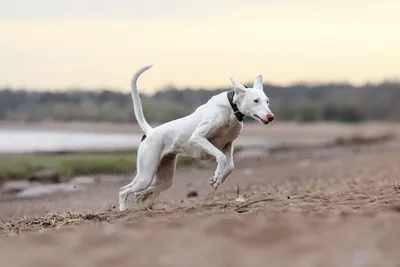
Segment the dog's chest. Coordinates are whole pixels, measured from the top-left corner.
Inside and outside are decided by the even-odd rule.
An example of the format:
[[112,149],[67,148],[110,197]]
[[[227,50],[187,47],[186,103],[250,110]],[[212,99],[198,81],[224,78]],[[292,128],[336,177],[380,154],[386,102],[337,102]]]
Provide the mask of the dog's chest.
[[[219,150],[223,152],[224,147],[230,142],[234,141],[239,135],[242,129],[243,124],[237,121],[236,116],[235,118],[233,114],[233,118],[228,121],[223,125],[215,129],[207,135],[207,140],[215,147]],[[194,158],[205,160],[209,160],[213,158],[213,156],[209,154],[201,148],[197,146],[190,146],[186,151],[185,149],[185,154],[189,155]]]
[[231,141],[230,138],[231,140],[234,136],[236,132],[236,129],[233,129],[226,125],[226,126],[221,127],[212,133],[209,137],[210,141],[211,139],[218,140],[224,140]]
[[227,143],[232,141],[236,139],[239,135],[242,128],[242,124],[237,122],[228,122],[228,123],[220,127],[213,132],[208,138],[209,141],[215,146],[221,150]]

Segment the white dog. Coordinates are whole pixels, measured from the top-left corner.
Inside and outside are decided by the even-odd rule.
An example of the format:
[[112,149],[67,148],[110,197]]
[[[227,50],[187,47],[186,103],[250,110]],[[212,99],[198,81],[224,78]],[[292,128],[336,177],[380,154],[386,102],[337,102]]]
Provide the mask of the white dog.
[[151,195],[153,199],[158,196],[160,192],[167,190],[173,183],[177,155],[182,154],[199,159],[216,159],[217,165],[214,175],[208,180],[215,190],[225,181],[234,168],[233,157],[234,141],[239,135],[242,129],[244,116],[251,116],[263,124],[268,124],[274,120],[274,116],[269,107],[269,100],[263,91],[262,76],[257,76],[254,82],[253,88],[247,88],[232,78],[233,89],[214,96],[206,103],[198,108],[191,114],[182,118],[171,121],[154,128],[149,125],[144,117],[141,103],[137,87],[137,81],[140,75],[153,66],[149,65],[141,68],[133,76],[131,82],[131,92],[135,115],[138,123],[145,134],[138,149],[137,160],[137,174],[133,181],[119,190],[119,207],[121,211],[126,210],[126,201],[129,194],[133,193],[136,201],[145,199]]

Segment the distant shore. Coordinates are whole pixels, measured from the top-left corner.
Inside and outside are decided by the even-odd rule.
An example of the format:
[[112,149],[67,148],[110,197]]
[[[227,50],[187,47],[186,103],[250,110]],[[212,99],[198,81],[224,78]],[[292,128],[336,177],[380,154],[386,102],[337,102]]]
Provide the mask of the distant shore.
[[[328,140],[340,136],[346,136],[355,134],[368,135],[375,135],[384,132],[393,132],[400,135],[400,123],[376,122],[369,122],[357,124],[328,123],[324,122],[309,124],[301,124],[293,122],[277,122],[267,126],[256,123],[245,123],[241,136],[251,136],[267,138],[290,140],[293,139],[301,140],[310,139],[321,139]],[[142,133],[138,124],[132,123],[82,122],[12,122],[4,121],[0,123],[0,129],[11,130],[45,131],[68,132],[81,132],[116,133]],[[157,125],[151,123],[152,127]]]

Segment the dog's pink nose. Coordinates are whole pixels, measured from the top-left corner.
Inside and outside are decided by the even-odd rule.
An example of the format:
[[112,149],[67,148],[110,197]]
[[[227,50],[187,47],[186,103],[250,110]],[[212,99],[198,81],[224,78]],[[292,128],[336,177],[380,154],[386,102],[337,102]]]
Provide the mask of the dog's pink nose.
[[274,115],[270,114],[268,114],[267,117],[268,122],[272,122],[275,118],[274,119]]

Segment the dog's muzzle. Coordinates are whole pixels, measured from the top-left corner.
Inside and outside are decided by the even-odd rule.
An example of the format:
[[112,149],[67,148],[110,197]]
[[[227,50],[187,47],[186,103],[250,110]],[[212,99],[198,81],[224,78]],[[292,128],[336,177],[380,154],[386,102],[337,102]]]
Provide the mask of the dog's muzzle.
[[271,118],[271,116],[269,119],[267,115],[267,120],[262,119],[262,118],[255,114],[253,116],[257,118],[265,125],[267,125],[274,120],[274,117]]

